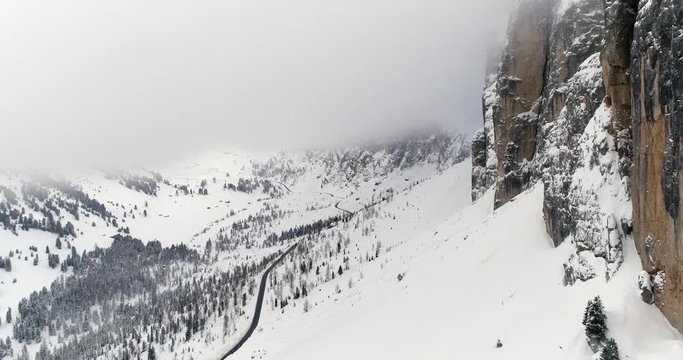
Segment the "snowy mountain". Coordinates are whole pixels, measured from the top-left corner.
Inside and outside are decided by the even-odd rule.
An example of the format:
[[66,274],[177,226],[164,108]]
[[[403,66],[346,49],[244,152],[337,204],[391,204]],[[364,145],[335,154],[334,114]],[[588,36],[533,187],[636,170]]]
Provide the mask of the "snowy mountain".
[[471,139],[458,133],[427,132],[376,144],[262,155],[216,151],[170,165],[123,171],[107,169],[67,174],[32,173],[3,170],[0,178],[0,359],[553,359],[683,359],[682,256],[680,233],[679,173],[681,164],[679,120],[683,7],[672,0],[520,0],[512,15],[497,69],[484,79],[483,126]]
[[250,323],[260,275],[286,249],[293,249],[281,266],[273,268],[264,305],[264,320],[271,309],[315,308],[313,293],[324,286],[347,287],[350,281],[341,274],[361,270],[363,264],[372,263],[394,246],[392,240],[376,239],[374,227],[383,207],[435,177],[458,181],[446,177],[454,166],[465,166],[470,144],[460,134],[432,133],[370,146],[296,153],[281,153],[269,158],[242,153],[208,153],[192,161],[156,170],[98,171],[69,175],[4,172],[2,179],[0,250],[4,270],[0,272],[0,283],[2,355],[12,358],[134,358],[141,356],[164,358],[218,358],[243,336]]
[[[683,331],[681,305],[681,248],[677,229],[680,201],[678,194],[679,144],[676,109],[680,107],[680,47],[683,7],[674,1],[521,0],[511,18],[499,67],[487,80],[484,93],[484,126],[473,138],[472,199],[481,199],[490,185],[495,189],[494,206],[499,209],[523,196],[525,192],[543,187],[542,208],[546,232],[557,249],[571,248],[563,262],[562,282],[567,286],[581,287],[599,280],[608,282],[608,287],[627,271],[643,302],[656,305],[674,328]],[[590,345],[601,359],[609,358],[615,343],[602,339]],[[638,255],[641,264],[625,269],[633,252]],[[664,354],[638,356],[628,352],[626,358],[667,358]],[[614,338],[621,348],[633,345],[634,340]],[[680,349],[677,344],[668,348]]]

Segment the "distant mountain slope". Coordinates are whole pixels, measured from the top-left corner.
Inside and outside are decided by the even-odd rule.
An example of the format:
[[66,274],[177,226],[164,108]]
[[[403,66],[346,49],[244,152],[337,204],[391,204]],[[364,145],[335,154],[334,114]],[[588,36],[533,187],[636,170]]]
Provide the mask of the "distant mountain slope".
[[[126,359],[147,356],[153,350],[158,358],[211,359],[222,353],[246,329],[254,300],[253,284],[280,250],[297,245],[291,256],[298,265],[294,271],[291,258],[280,266],[287,268],[289,282],[269,283],[266,307],[292,308],[303,305],[308,293],[325,283],[340,285],[334,275],[350,269],[361,269],[364,263],[386,251],[374,236],[373,226],[382,207],[440,173],[448,171],[466,159],[469,145],[462,135],[438,133],[399,140],[386,145],[261,157],[246,153],[211,152],[188,161],[160,168],[123,171],[92,171],[68,174],[34,174],[5,171],[0,177],[0,310],[0,339],[11,339],[0,343],[0,358],[9,357],[51,359]],[[315,265],[319,276],[300,278],[300,274],[309,274]],[[349,231],[361,232],[351,243]]]
[[435,133],[425,133],[394,140],[386,143],[332,150],[312,150],[301,154],[281,153],[265,162],[254,164],[254,173],[259,177],[276,179],[288,183],[296,183],[303,174],[310,175],[314,171],[319,178],[321,186],[331,183],[336,186],[342,186],[384,177],[397,170],[424,165],[432,165],[439,169],[445,169],[469,157],[470,149],[469,139],[461,134],[453,132],[439,132]]

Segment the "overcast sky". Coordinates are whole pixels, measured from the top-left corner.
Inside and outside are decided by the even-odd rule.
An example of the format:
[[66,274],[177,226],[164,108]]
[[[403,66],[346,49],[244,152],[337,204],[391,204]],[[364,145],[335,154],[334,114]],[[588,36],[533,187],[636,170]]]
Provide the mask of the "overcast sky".
[[96,159],[107,164],[166,159],[210,148],[268,149],[295,146],[316,146],[392,135],[426,124],[437,124],[468,132],[481,125],[481,96],[486,44],[491,32],[501,28],[507,17],[507,0],[120,0],[112,1],[78,0],[43,1],[4,0],[0,2],[0,162],[14,157],[27,161],[80,161]]

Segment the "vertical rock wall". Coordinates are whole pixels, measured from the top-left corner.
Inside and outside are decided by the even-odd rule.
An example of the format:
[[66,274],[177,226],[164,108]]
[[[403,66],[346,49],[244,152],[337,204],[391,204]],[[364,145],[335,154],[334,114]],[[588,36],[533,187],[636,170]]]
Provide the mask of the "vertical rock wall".
[[595,277],[603,270],[608,279],[618,268],[622,260],[622,243],[632,235],[646,273],[641,274],[638,283],[654,289],[643,293],[647,302],[654,302],[675,327],[683,331],[683,238],[680,177],[683,165],[683,4],[680,0],[522,0],[512,18],[497,75],[488,79],[484,97],[485,128],[475,135],[473,143],[473,200],[495,183],[495,206],[501,206],[535,182],[543,180],[545,193],[543,209],[547,230],[556,246],[569,240],[577,250],[564,264],[566,284]]
[[543,91],[551,20],[552,3],[545,0],[526,0],[521,3],[511,21],[507,35],[507,39],[497,77],[498,102],[493,108],[493,123],[495,142],[494,147],[497,159],[497,179],[495,201],[496,208],[507,202],[524,190],[531,176],[532,169],[529,165],[535,154],[538,117],[540,111],[541,97]]
[[495,184],[497,176],[497,160],[494,147],[493,110],[497,103],[498,97],[496,90],[496,79],[495,75],[490,75],[487,80],[482,101],[483,103],[484,127],[473,134],[472,143],[472,191],[471,190],[472,201],[478,200],[491,186]]
[[631,63],[631,46],[638,5],[638,0],[604,0],[605,16],[605,45],[602,57],[603,78],[606,91],[606,101],[610,105],[612,117],[610,132],[617,139],[616,146],[621,159],[620,166],[620,171],[623,176],[629,176],[632,156],[631,113],[631,85],[628,71]]
[[681,226],[680,174],[683,163],[681,155],[681,134],[683,127],[683,6],[679,0],[640,0],[630,57],[630,76],[632,97],[633,145],[632,189],[634,224],[634,237],[644,270],[651,275],[655,289],[655,303],[678,330],[683,330],[683,230]]
[[[542,179],[544,184],[544,218],[547,230],[556,246],[563,242],[576,227],[577,214],[573,212],[571,205],[572,200],[569,194],[571,179],[578,162],[577,143],[589,121],[602,102],[604,95],[603,83],[596,78],[600,71],[594,67],[600,63],[594,56],[602,49],[604,38],[604,16],[602,0],[583,0],[572,2],[566,6],[555,9],[550,44],[550,50],[547,62],[547,72],[537,142],[539,146],[536,157],[537,176]],[[583,64],[590,58],[589,63]]]

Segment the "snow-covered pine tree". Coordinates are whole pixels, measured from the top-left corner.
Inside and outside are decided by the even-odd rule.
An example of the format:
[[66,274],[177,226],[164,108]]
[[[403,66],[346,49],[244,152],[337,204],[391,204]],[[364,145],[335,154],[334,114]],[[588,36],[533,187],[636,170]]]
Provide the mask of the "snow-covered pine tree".
[[589,301],[585,310],[582,323],[585,327],[585,332],[589,346],[590,346],[595,353],[606,340],[607,326],[606,324],[607,318],[604,311],[604,307],[599,296],[596,296],[594,299]]
[[18,359],[21,360],[30,360],[30,358],[28,352],[27,345],[26,347],[25,343],[22,349]]
[[612,338],[611,338],[605,342],[605,346],[603,348],[599,359],[602,360],[620,360],[618,348],[616,341]]
[[150,346],[148,352],[148,360],[156,360],[156,356],[155,349],[153,346]]

